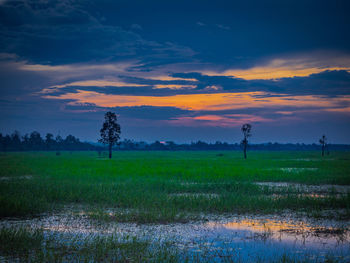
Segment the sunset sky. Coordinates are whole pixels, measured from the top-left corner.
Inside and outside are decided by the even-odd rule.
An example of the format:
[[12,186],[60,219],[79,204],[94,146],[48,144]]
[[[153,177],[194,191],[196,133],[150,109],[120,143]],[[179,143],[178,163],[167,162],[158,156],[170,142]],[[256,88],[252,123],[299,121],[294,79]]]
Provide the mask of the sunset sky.
[[314,143],[325,133],[331,143],[350,143],[350,1],[203,1],[67,0],[0,0],[0,132],[7,133],[17,130],[23,134],[34,130],[64,135],[72,134],[84,140],[97,141],[105,112],[110,111],[117,113],[122,130],[122,137],[139,141],[172,140],[179,143],[201,140],[212,142],[218,141],[239,142],[241,138],[240,126],[245,123],[252,123],[253,143],[270,142],[297,142]]

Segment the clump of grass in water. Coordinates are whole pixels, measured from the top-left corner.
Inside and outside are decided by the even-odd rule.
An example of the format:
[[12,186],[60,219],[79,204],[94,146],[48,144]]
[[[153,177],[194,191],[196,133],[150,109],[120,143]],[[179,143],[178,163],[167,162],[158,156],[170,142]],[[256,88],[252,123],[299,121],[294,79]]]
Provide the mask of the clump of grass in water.
[[0,229],[0,251],[3,256],[20,257],[27,257],[41,249],[41,246],[44,239],[44,234],[42,230],[32,230],[25,228],[4,228],[4,227]]
[[166,243],[162,244],[158,243],[152,244],[148,241],[143,241],[139,240],[135,237],[128,237],[121,239],[116,235],[104,236],[72,236],[69,238],[65,237],[60,240],[61,236],[38,229],[36,230],[25,228],[0,228],[0,255],[7,261],[32,262],[181,262],[178,258],[177,252],[169,248]]
[[90,218],[94,220],[109,222],[117,222],[121,223],[124,222],[128,222],[142,224],[152,224],[159,223],[157,224],[180,223],[187,223],[194,220],[198,220],[199,216],[192,214],[181,212],[180,213],[175,210],[166,209],[143,210],[120,211],[108,212],[101,209],[92,210],[87,213]]

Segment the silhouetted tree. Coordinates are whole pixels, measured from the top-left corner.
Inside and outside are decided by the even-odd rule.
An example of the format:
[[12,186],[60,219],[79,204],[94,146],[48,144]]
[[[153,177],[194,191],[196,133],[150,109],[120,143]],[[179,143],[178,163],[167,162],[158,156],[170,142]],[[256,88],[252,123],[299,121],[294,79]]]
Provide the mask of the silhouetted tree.
[[5,151],[5,146],[4,148],[5,140],[4,142],[5,138],[2,134],[1,132],[0,134],[0,149],[1,151]]
[[135,145],[135,144],[132,140],[128,139],[124,139],[124,140],[121,144],[121,148],[124,149],[132,150],[136,148]]
[[20,135],[18,131],[14,131],[11,135],[11,150],[21,150],[21,148],[22,148]]
[[168,150],[176,150],[176,144],[172,141],[167,141],[166,144]]
[[29,143],[30,145],[32,150],[42,150],[44,143],[44,142],[39,132],[33,131],[30,135],[29,139]]
[[54,138],[53,134],[49,133],[47,133],[45,137],[45,142],[46,150],[52,150],[54,148],[55,144],[55,140],[52,138]]
[[9,147],[10,149],[11,141],[11,137],[8,135],[6,135],[3,139],[3,147],[4,151],[6,151],[10,150]]
[[75,136],[71,135],[68,135],[63,142],[64,144],[64,148],[71,151],[77,149],[77,145],[81,144],[80,143],[79,138],[78,140]]
[[104,121],[102,129],[100,131],[101,139],[98,141],[104,144],[108,144],[109,150],[109,157],[111,160],[112,156],[112,147],[117,143],[120,138],[120,135],[121,131],[120,126],[117,122],[117,117],[115,113],[111,112],[107,112],[105,115],[105,121]]
[[24,134],[26,135],[22,136],[22,145],[24,150],[30,150],[31,148],[29,139],[29,135],[28,134]]
[[248,139],[251,135],[251,127],[253,127],[249,124],[244,124],[241,129],[242,133],[243,131],[244,138],[241,142],[242,146],[243,145],[244,156],[245,160],[247,158],[247,154],[246,154],[248,143]]
[[319,141],[322,147],[322,156],[324,156],[325,149],[327,144],[327,139],[325,135],[323,135],[321,139]]
[[56,150],[56,155],[60,155],[60,150],[62,149],[63,145],[63,138],[59,135],[57,135],[55,139],[57,147]]

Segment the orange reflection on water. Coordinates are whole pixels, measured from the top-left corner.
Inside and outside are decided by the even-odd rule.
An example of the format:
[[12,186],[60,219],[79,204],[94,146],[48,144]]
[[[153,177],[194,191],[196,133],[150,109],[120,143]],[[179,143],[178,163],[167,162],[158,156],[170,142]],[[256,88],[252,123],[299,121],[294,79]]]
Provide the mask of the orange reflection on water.
[[269,219],[260,220],[252,219],[244,219],[244,220],[225,223],[226,224],[222,224],[222,227],[229,229],[240,230],[246,230],[260,232],[269,231],[276,232],[280,232],[281,230],[290,229],[297,229],[305,231],[310,231],[312,228],[306,224],[300,223],[297,224],[286,221],[277,221]]
[[348,242],[350,239],[350,233],[346,228],[330,227],[323,227],[325,226],[307,224],[302,221],[286,220],[276,220],[267,218],[259,219],[250,218],[248,219],[239,220],[226,223],[211,222],[207,223],[207,227],[215,229],[224,229],[233,231],[243,238],[256,238],[264,240],[269,239],[273,239],[281,241],[295,242],[298,241],[304,242],[306,241],[313,244],[322,244],[329,243],[337,244],[340,242]]

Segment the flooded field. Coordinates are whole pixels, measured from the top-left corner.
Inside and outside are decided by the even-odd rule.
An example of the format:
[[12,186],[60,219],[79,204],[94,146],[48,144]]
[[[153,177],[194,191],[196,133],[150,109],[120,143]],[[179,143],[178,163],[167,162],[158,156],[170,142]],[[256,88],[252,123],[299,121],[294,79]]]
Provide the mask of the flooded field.
[[348,153],[338,153],[329,158],[321,159],[317,153],[250,153],[250,159],[242,160],[241,154],[236,152],[222,154],[209,152],[174,152],[164,153],[120,152],[111,160],[98,160],[93,153],[63,154],[59,156],[49,153],[16,153],[0,156],[0,223],[0,262],[309,262],[350,262],[350,166],[348,162]]
[[32,230],[39,229],[44,231],[46,239],[55,238],[58,243],[68,243],[74,240],[83,242],[92,237],[107,238],[111,236],[121,242],[134,238],[141,241],[167,245],[180,257],[195,261],[209,258],[216,262],[225,262],[224,259],[237,260],[244,262],[270,262],[286,256],[293,260],[308,260],[308,262],[319,262],[331,258],[340,262],[350,262],[350,225],[349,221],[317,220],[306,218],[296,218],[289,214],[279,215],[230,215],[222,216],[208,215],[206,220],[196,221],[183,224],[179,223],[165,224],[144,224],[109,222],[104,222],[93,220],[83,211],[76,211],[72,213],[65,213],[24,220],[14,219],[1,220],[0,228],[21,229],[25,228]]

